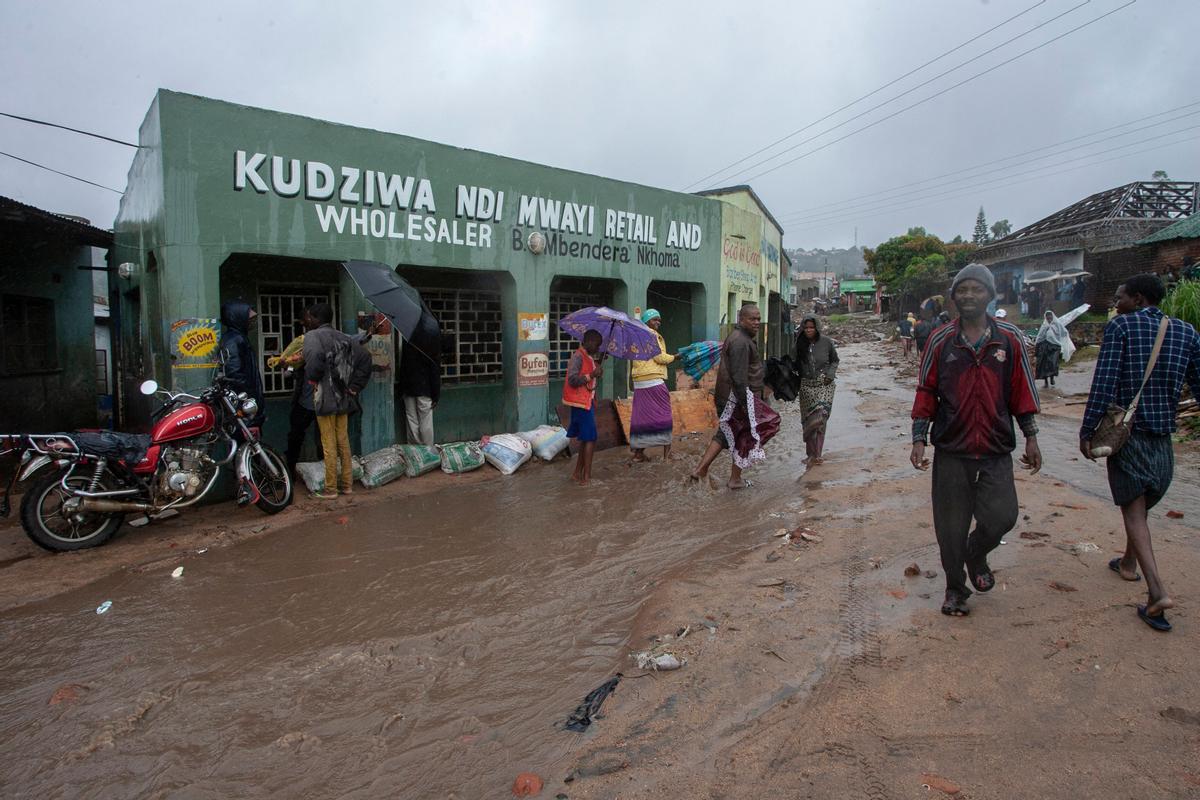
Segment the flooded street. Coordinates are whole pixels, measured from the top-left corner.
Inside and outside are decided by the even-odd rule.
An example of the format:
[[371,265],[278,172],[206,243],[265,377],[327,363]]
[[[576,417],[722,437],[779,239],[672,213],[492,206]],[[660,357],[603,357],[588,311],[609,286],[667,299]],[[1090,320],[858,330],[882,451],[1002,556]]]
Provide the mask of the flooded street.
[[[835,598],[845,581],[858,585],[889,570],[861,573],[866,557],[889,549],[888,565],[915,558],[937,569],[927,517],[928,481],[907,468],[909,379],[898,380],[879,344],[846,347],[824,469],[803,475],[799,416],[789,409],[749,492],[690,485],[685,478],[707,437],[693,437],[678,447],[680,461],[628,466],[620,449],[600,454],[593,485],[582,491],[568,482],[568,464],[532,465],[514,476],[454,485],[420,497],[327,508],[314,506],[294,524],[228,547],[179,555],[171,565],[119,573],[0,615],[0,682],[1,785],[5,797],[281,797],[503,797],[518,772],[533,770],[547,779],[546,796],[659,796],[691,774],[701,787],[723,779],[703,771],[720,749],[763,745],[757,724],[835,676],[837,659],[883,647],[880,637],[936,617],[938,581],[930,582],[933,598],[880,605],[874,583],[870,602]],[[626,679],[604,710],[613,714],[584,735],[562,731],[561,723],[587,692],[616,672],[638,673],[627,657],[648,635],[674,629],[723,604],[709,641],[747,630],[763,640],[656,678]],[[729,626],[738,599],[748,596],[744,564],[761,570],[774,530],[805,523],[826,532],[827,547],[810,568],[785,554],[791,588],[767,611],[741,611],[797,633],[794,653],[751,622]],[[1046,414],[1042,427],[1047,473],[1035,479],[1093,499],[1106,531],[1120,524],[1105,497],[1103,470],[1071,460],[1075,422]],[[638,777],[629,785],[603,768],[577,769],[582,782],[567,787],[560,781],[597,752],[624,747],[640,734],[649,748],[619,757]],[[660,715],[670,682],[700,688],[711,692],[661,732],[634,723]],[[1183,455],[1167,505],[1200,517],[1195,471]],[[844,615],[856,605],[875,623],[866,646]],[[1196,641],[1184,609],[1171,649]],[[1011,571],[1017,532],[997,559],[999,575]],[[1122,635],[1149,638],[1135,621],[1119,617]],[[1182,595],[1184,570],[1163,558]],[[674,751],[667,770],[645,754]],[[1023,502],[1033,501],[1030,479],[1018,479]],[[915,677],[925,668],[913,654],[907,667]],[[681,586],[696,609],[681,612]],[[712,475],[723,478],[729,461],[721,458]],[[719,701],[721,681],[738,686]],[[185,567],[181,579],[169,577],[175,562]],[[770,787],[770,771],[750,782]],[[853,531],[833,542],[831,529]],[[871,796],[918,796],[901,790]],[[581,778],[602,776],[590,790]]]

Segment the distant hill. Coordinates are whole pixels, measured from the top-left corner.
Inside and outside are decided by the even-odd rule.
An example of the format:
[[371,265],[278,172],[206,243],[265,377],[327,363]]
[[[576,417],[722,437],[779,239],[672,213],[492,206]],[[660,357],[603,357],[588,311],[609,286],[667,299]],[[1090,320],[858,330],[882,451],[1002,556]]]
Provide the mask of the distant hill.
[[841,277],[852,277],[866,274],[866,267],[861,248],[854,247],[847,249],[833,249],[829,250],[815,249],[811,250],[795,249],[785,249],[792,262],[794,271],[803,272],[821,272],[825,270],[827,261],[829,273]]

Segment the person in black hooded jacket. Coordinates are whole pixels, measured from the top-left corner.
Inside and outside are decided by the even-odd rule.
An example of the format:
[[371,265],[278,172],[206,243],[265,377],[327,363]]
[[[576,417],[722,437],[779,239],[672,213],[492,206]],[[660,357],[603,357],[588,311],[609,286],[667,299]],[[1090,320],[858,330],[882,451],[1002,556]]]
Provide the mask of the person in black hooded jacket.
[[258,357],[249,339],[249,330],[251,322],[257,315],[249,304],[239,299],[227,301],[221,305],[222,334],[220,341],[220,350],[223,356],[225,377],[232,388],[239,392],[245,392],[258,402],[259,413],[247,423],[252,427],[262,425],[265,420],[265,402],[263,385]]

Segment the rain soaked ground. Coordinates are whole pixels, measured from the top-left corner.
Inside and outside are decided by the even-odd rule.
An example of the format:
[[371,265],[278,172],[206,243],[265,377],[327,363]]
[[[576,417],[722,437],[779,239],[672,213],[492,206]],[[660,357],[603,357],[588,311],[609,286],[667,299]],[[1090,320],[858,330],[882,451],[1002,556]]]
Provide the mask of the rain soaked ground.
[[[685,478],[706,438],[681,442],[679,461],[629,466],[617,449],[599,454],[594,484],[582,490],[569,483],[567,462],[527,467],[512,477],[454,483],[428,494],[327,509],[312,504],[291,526],[142,569],[120,569],[93,582],[0,613],[0,749],[0,794],[6,797],[461,797],[502,797],[519,771],[533,770],[547,779],[546,796],[657,796],[685,784],[669,770],[685,769],[696,797],[729,774],[705,774],[715,748],[748,747],[757,721],[827,681],[846,650],[848,620],[835,595],[865,551],[827,543],[828,567],[787,576],[800,587],[770,612],[796,614],[809,595],[814,606],[787,626],[809,624],[794,653],[780,644],[755,645],[788,692],[754,678],[742,655],[696,657],[680,672],[640,681],[628,677],[610,704],[614,715],[604,734],[563,732],[560,725],[584,694],[616,672],[637,673],[627,655],[642,646],[652,610],[669,619],[674,587],[700,584],[697,603],[734,609],[745,594],[732,565],[759,563],[775,529],[823,516],[865,538],[881,525],[909,537],[903,557],[916,553],[936,568],[923,504],[929,487],[906,466],[909,380],[899,381],[877,344],[846,347],[825,467],[804,475],[798,415],[785,409],[783,429],[747,492],[690,484]],[[738,677],[737,735],[721,738],[703,717],[681,726],[674,766],[622,756],[628,777],[562,783],[591,748],[615,747],[636,736],[640,707],[676,680],[720,682],[720,668]],[[1074,420],[1044,417],[1045,480],[1078,494],[1105,513],[1103,470],[1071,460]],[[913,597],[870,610],[879,628],[901,630],[936,606],[938,588],[930,601]],[[1200,519],[1195,463],[1186,453],[1168,504]],[[851,796],[925,796],[890,788],[875,772],[877,788]],[[752,771],[751,785],[770,792],[772,770]],[[41,556],[35,566],[52,575],[53,557]],[[132,545],[130,533],[104,549]],[[111,611],[94,613],[102,600],[112,600]],[[1176,594],[1187,590],[1177,573]]]

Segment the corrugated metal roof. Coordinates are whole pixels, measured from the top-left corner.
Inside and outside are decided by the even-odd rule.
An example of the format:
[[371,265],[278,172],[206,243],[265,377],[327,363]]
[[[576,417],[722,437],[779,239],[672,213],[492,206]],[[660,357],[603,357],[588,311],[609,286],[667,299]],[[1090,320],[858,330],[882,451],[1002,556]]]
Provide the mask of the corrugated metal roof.
[[1200,238],[1200,212],[1171,225],[1139,241],[1138,244],[1147,244],[1185,238]]
[[113,232],[101,229],[79,219],[52,212],[29,205],[8,197],[0,196],[0,222],[7,222],[19,224],[37,224],[69,237],[77,243],[106,248],[112,247],[113,242]]

